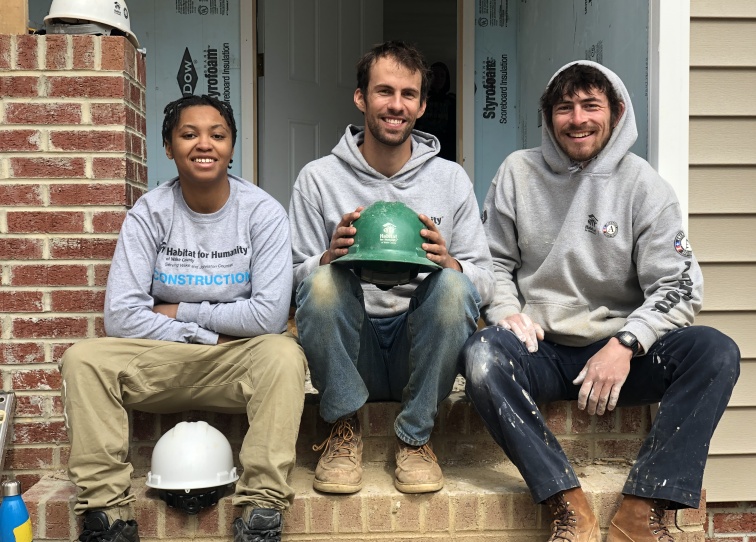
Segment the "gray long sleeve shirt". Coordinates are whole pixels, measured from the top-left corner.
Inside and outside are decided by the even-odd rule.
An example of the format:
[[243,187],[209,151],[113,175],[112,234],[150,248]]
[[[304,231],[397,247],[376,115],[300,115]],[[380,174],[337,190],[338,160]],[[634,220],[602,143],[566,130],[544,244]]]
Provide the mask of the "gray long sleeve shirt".
[[492,304],[483,313],[489,325],[522,311],[542,326],[548,340],[571,346],[583,346],[625,330],[633,333],[646,351],[668,331],[691,324],[703,301],[703,276],[684,233],[681,209],[672,187],[644,160],[628,151],[638,136],[630,95],[618,76],[599,64],[581,60],[605,73],[625,104],[625,111],[605,148],[582,169],[559,148],[547,123],[543,123],[543,146],[510,154],[498,170],[484,202],[484,224],[493,256],[497,290]]
[[[178,177],[142,196],[128,213],[122,227],[108,278],[105,305],[105,329],[109,336],[208,344],[216,344],[219,334],[241,337],[252,337],[268,333],[280,333],[285,330],[290,302],[292,273],[288,219],[282,206],[261,189],[242,179],[229,174],[230,192],[228,200],[219,211],[209,214],[196,213],[189,208],[183,199]],[[151,311],[157,303],[174,303],[180,305],[175,319]]]
[[[301,171],[294,186],[289,213],[292,231],[292,244],[295,287],[320,265],[320,258],[329,247],[332,234],[344,214],[380,200],[402,202],[419,214],[424,214],[433,220],[446,242],[449,254],[458,260],[465,274],[477,289],[484,305],[492,299],[494,282],[491,259],[473,190],[473,186],[462,167],[455,163],[438,158],[439,144],[434,136],[416,131],[412,133],[412,155],[401,170],[389,178],[376,171],[366,162],[359,149],[364,136],[363,128],[350,126],[330,155],[309,163]],[[413,291],[427,275],[422,273],[411,283],[384,291],[369,283],[362,282],[366,311],[372,317],[387,317],[406,312]]]

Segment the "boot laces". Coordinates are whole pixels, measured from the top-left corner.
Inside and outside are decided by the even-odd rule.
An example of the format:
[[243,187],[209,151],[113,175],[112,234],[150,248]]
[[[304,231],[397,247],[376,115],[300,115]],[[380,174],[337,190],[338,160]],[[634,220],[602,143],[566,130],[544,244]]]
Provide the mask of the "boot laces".
[[558,493],[546,501],[551,509],[554,519],[552,523],[552,532],[551,536],[547,542],[555,542],[559,540],[571,541],[576,540],[577,533],[576,532],[577,521],[575,517],[575,513],[570,507],[569,501],[566,501],[562,493]]
[[432,450],[429,444],[427,443],[417,447],[409,445],[405,445],[404,448],[408,456],[415,455],[421,457],[424,461],[429,462],[438,462],[437,457]]
[[356,454],[357,436],[356,420],[350,418],[348,419],[339,419],[332,427],[329,436],[319,445],[313,445],[313,451],[319,451],[325,449],[323,456],[328,458],[343,457],[349,457]]
[[660,542],[675,542],[675,541],[664,522],[663,518],[668,506],[666,502],[658,500],[654,500],[649,519],[649,525],[652,532]]

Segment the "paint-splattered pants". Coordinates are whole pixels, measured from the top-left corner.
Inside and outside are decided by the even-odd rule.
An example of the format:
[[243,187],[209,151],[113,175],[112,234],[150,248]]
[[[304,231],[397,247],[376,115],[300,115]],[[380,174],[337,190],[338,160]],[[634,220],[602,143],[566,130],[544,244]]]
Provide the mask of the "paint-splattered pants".
[[[618,407],[660,403],[659,409],[623,489],[624,494],[669,500],[671,508],[698,507],[704,468],[712,434],[727,404],[739,373],[740,352],[733,340],[712,328],[696,326],[673,330],[657,341],[647,354],[632,359],[630,372],[621,390]],[[588,360],[605,345],[608,339],[583,347],[568,347],[545,341],[539,341],[537,352],[531,354],[512,332],[492,325],[476,333],[468,340],[463,351],[463,361],[467,377],[466,391],[493,437],[520,471],[535,502],[540,502],[557,493],[580,485],[567,458],[536,405],[562,400],[576,400],[581,386],[571,384]]]

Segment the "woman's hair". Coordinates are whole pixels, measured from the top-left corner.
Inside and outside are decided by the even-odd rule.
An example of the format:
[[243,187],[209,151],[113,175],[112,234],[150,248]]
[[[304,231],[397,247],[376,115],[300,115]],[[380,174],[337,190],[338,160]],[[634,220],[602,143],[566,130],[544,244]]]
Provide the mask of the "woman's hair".
[[216,98],[206,95],[188,95],[167,104],[164,109],[165,116],[163,121],[162,130],[162,137],[163,147],[171,142],[172,132],[177,127],[181,113],[186,108],[194,106],[210,106],[216,109],[225,120],[231,132],[232,140],[232,147],[235,146],[237,135],[237,129],[232,109],[229,104]]

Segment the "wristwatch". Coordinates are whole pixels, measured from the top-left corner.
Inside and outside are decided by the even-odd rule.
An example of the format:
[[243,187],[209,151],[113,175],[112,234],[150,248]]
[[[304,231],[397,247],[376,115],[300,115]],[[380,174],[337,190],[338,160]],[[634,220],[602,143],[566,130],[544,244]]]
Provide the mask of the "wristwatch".
[[613,337],[617,338],[620,343],[631,350],[634,356],[638,354],[640,350],[641,346],[636,336],[632,333],[628,331],[620,331]]

